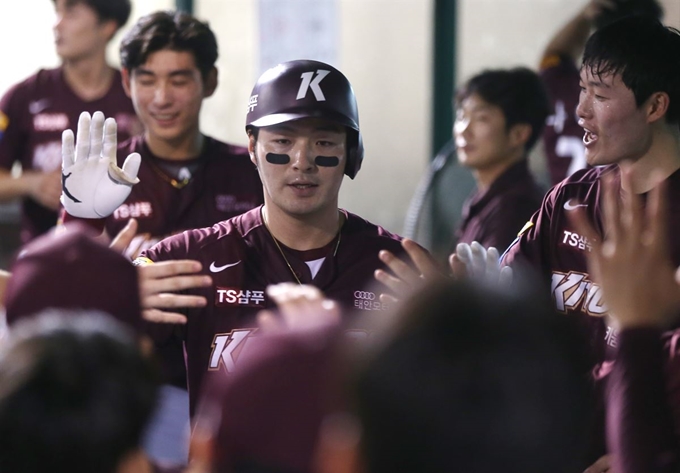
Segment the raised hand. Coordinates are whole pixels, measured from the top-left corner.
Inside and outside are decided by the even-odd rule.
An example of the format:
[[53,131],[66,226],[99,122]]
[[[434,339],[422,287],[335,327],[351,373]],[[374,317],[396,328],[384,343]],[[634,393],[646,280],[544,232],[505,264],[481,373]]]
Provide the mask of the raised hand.
[[281,283],[267,287],[267,294],[277,305],[279,310],[277,314],[269,310],[260,311],[257,316],[259,328],[263,331],[269,333],[287,330],[302,330],[340,322],[340,309],[337,303],[326,298],[322,292],[314,286],[308,285],[300,285],[293,283]]
[[105,119],[103,113],[95,112],[91,119],[89,113],[83,112],[79,117],[76,142],[71,130],[65,130],[62,135],[62,188],[61,203],[69,214],[76,217],[94,219],[107,217],[126,200],[131,191],[131,187],[138,182],[137,175],[142,157],[137,153],[129,154],[121,170],[117,165],[116,159],[117,141],[117,127],[114,118]]
[[449,257],[449,263],[453,273],[456,278],[469,278],[474,280],[492,285],[497,285],[502,288],[506,288],[511,284],[513,275],[511,268],[507,266],[503,267],[500,266],[500,256],[498,250],[493,247],[485,248],[479,243],[475,241],[470,244],[462,243],[458,244],[456,248],[456,252]]
[[[603,179],[603,220],[605,232],[604,241],[597,233],[581,208],[571,213],[571,217],[579,233],[587,238],[592,250],[586,253],[590,275],[601,288],[612,318],[618,322],[620,329],[639,326],[653,326],[662,328],[674,322],[680,307],[680,288],[675,268],[671,261],[668,240],[667,190],[665,181],[650,192],[646,208],[642,203],[640,196],[629,192],[624,193],[623,202],[620,202],[620,186],[608,175]],[[631,189],[631,177],[628,168],[621,166],[621,182],[624,189]]]

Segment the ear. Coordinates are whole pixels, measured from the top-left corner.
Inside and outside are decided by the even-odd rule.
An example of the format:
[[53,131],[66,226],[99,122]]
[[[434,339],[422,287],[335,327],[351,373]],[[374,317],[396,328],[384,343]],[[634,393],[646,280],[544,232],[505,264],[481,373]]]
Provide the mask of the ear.
[[255,152],[256,140],[254,134],[250,133],[248,135],[248,150],[250,157],[251,162],[257,167],[257,161]]
[[111,40],[116,33],[118,29],[118,23],[114,20],[106,20],[101,22],[99,26],[102,32],[105,36],[107,42],[112,41]]
[[204,92],[203,96],[206,98],[212,96],[216,89],[218,82],[218,71],[216,67],[213,67],[208,73],[204,81]]
[[652,123],[664,118],[668,110],[670,103],[670,98],[666,92],[654,92],[647,100],[645,104],[647,115],[647,122]]
[[130,85],[131,78],[131,74],[130,70],[126,68],[122,68],[121,72],[122,78],[122,82],[123,88],[126,94],[130,99],[131,97],[131,89]]
[[527,123],[520,123],[512,126],[509,132],[510,142],[513,147],[525,147],[532,134],[532,126]]

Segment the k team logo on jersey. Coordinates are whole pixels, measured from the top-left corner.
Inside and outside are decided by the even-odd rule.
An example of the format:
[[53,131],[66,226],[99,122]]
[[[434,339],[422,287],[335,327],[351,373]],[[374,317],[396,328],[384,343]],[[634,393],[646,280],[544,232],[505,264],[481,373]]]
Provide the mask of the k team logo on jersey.
[[263,290],[245,290],[240,288],[224,287],[217,286],[216,289],[214,305],[218,307],[264,307],[265,296]]
[[257,329],[240,329],[227,333],[216,334],[213,340],[208,370],[213,371],[223,369],[228,373],[233,373],[239,358],[244,354],[253,340],[252,335],[256,333]]
[[355,309],[372,311],[377,310],[388,310],[388,304],[381,303],[378,296],[374,292],[358,290],[353,292],[354,300],[354,307]]
[[38,114],[33,117],[33,126],[36,131],[62,131],[65,129],[69,128],[69,120],[67,115],[63,113],[47,113],[45,114]]
[[596,317],[601,317],[607,314],[607,308],[603,301],[601,288],[599,286],[588,279],[589,275],[585,273],[575,272],[564,273],[555,271],[552,274],[551,291],[557,310],[563,313],[570,311],[581,311]]
[[587,238],[576,233],[564,229],[562,244],[581,250],[587,250],[588,252],[592,251],[592,246]]

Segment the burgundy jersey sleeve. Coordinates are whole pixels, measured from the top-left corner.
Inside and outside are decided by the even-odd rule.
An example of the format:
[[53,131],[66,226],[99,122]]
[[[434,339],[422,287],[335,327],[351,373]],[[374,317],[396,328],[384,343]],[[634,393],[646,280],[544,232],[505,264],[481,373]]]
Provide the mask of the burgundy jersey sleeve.
[[680,360],[674,355],[667,364],[668,355],[663,348],[660,330],[640,328],[621,331],[619,335],[619,351],[608,382],[607,403],[607,438],[609,449],[613,455],[614,469],[617,473],[648,473],[677,472],[680,467],[680,447],[678,433],[680,425]]
[[25,87],[25,83],[21,83],[14,86],[4,95],[0,101],[0,167],[10,170],[16,160],[21,158],[25,154],[24,149],[27,138],[27,131],[24,125],[25,117],[22,115],[28,111]]

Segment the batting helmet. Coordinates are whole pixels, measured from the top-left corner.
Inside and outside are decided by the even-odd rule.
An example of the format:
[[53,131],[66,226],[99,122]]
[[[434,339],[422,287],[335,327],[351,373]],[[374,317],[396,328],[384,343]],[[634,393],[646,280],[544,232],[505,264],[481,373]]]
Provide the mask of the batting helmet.
[[350,83],[342,73],[328,64],[311,60],[296,60],[277,65],[262,74],[253,88],[248,105],[246,120],[246,130],[256,127],[264,127],[308,117],[325,118],[348,128],[346,175],[353,179],[359,170],[363,159],[363,145],[359,127],[358,110],[354,93]]

